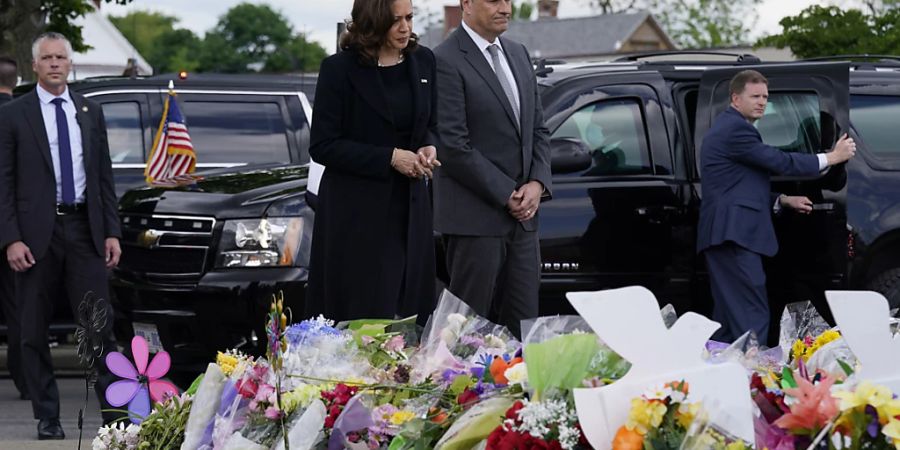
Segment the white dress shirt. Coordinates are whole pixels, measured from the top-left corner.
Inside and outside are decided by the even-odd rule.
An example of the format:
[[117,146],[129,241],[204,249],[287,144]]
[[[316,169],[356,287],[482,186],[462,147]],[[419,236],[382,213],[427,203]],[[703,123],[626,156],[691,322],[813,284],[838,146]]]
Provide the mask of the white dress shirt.
[[488,49],[489,45],[496,44],[499,48],[499,58],[509,84],[513,89],[513,94],[517,104],[521,105],[521,100],[519,97],[518,86],[505,54],[501,43],[499,39],[495,39],[494,42],[489,42],[468,26],[465,21],[462,21],[462,27],[481,51],[489,66],[496,72],[496,68],[493,67],[492,57]]
[[[66,116],[69,134],[73,172],[75,199],[75,203],[81,203],[85,201],[86,178],[83,159],[83,150],[81,130],[76,118],[76,108],[67,87],[59,97],[63,99],[62,108]],[[56,197],[57,203],[62,203],[62,185],[60,169],[59,144],[56,116],[56,105],[50,102],[58,97],[47,91],[38,84],[36,88],[40,102],[41,110],[49,144],[56,183]]]

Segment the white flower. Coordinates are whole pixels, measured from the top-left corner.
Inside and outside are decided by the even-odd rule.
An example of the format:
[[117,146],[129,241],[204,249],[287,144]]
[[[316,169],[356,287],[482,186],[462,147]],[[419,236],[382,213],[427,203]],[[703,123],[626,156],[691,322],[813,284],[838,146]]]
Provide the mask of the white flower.
[[132,423],[127,426],[124,432],[124,442],[127,448],[136,448],[139,438],[139,433],[141,429],[141,425],[134,424]]
[[521,362],[507,369],[504,373],[504,376],[508,379],[510,385],[518,384],[523,385],[527,383],[528,379],[528,376],[526,364],[527,363]]
[[506,342],[504,342],[502,338],[492,334],[487,334],[484,339],[484,346],[488,348],[499,348],[501,349],[506,347]]
[[673,393],[670,387],[664,386],[657,386],[657,387],[649,389],[643,393],[643,397],[648,400],[664,400]]
[[440,336],[443,341],[449,345],[454,343],[458,338],[461,331],[468,319],[460,313],[453,313],[447,316],[447,325],[440,331]]
[[95,437],[92,442],[92,450],[108,450],[107,443],[103,442],[103,440],[99,434]]

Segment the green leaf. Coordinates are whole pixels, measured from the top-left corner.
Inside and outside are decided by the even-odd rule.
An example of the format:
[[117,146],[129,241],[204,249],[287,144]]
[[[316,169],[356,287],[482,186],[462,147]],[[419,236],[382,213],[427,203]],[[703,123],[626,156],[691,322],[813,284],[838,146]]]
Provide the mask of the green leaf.
[[854,372],[853,368],[849,366],[850,365],[840,359],[837,359],[838,364],[845,373],[845,374],[849,376],[853,374]]
[[475,384],[475,380],[470,376],[467,375],[463,376],[458,376],[451,384],[449,388],[450,392],[457,396],[463,392],[466,388],[471,386]]
[[203,378],[205,374],[206,373],[201,373],[191,384],[187,391],[186,391],[189,395],[194,396],[196,393]]
[[782,373],[782,379],[781,384],[783,389],[786,388],[796,388],[797,386],[792,370],[788,367],[784,367]]

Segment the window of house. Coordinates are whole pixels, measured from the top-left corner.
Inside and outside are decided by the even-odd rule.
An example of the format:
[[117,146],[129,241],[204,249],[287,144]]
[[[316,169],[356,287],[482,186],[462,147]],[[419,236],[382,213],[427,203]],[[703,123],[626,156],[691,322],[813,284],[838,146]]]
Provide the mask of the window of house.
[[854,126],[860,134],[867,150],[881,157],[900,157],[900,132],[896,124],[896,119],[900,113],[900,97],[894,96],[852,95],[851,100],[850,118]]
[[290,162],[290,154],[284,120],[280,106],[274,102],[226,102],[204,101],[186,101],[181,104],[194,149],[200,161],[207,163],[247,163]]
[[644,129],[643,117],[638,100],[631,98],[600,101],[583,107],[567,118],[553,134],[552,139],[563,138],[576,139],[583,143],[585,151],[589,152],[592,161],[590,168],[571,175],[590,176],[639,174],[652,174],[650,154]]
[[116,163],[144,163],[144,142],[140,106],[138,102],[126,101],[128,102],[108,102],[101,105],[105,119],[111,162]]

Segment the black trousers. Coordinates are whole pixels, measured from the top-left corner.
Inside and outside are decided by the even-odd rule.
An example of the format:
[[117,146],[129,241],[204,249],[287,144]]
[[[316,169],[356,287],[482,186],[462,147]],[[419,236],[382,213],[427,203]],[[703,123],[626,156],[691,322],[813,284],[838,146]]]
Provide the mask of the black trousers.
[[769,307],[766,289],[766,279],[760,255],[729,241],[719,245],[707,248],[703,251],[707,264],[714,303],[713,319],[722,325],[713,338],[725,342],[732,342],[748,330],[753,330],[761,343],[765,343],[768,336],[769,320]]
[[504,236],[472,236],[448,235],[444,237],[447,251],[447,265],[450,277],[449,291],[463,300],[480,315],[505,326],[517,336],[521,337],[521,320],[538,317],[539,311],[540,253],[537,232],[524,231],[521,226],[516,226],[513,231]]
[[[92,243],[88,219],[84,212],[57,217],[51,242],[47,253],[28,270],[16,274],[16,291],[22,327],[22,363],[35,419],[50,419],[59,417],[59,393],[54,374],[47,338],[48,331],[53,312],[53,298],[64,291],[69,300],[74,317],[78,317],[77,310],[79,304],[89,291],[99,298],[109,299],[107,273],[104,257],[98,255]],[[113,315],[111,309],[107,314],[108,320],[103,335],[104,339],[103,354],[95,363],[98,373],[98,380],[95,387],[102,409],[111,409],[105,399],[105,390],[114,377],[107,370],[104,361],[105,355],[116,349],[112,331]],[[104,413],[105,421],[114,418],[116,414]]]
[[0,258],[0,302],[7,328],[7,366],[13,381],[20,394],[28,393],[21,365],[21,328],[14,290],[14,274],[7,261],[5,251]]

